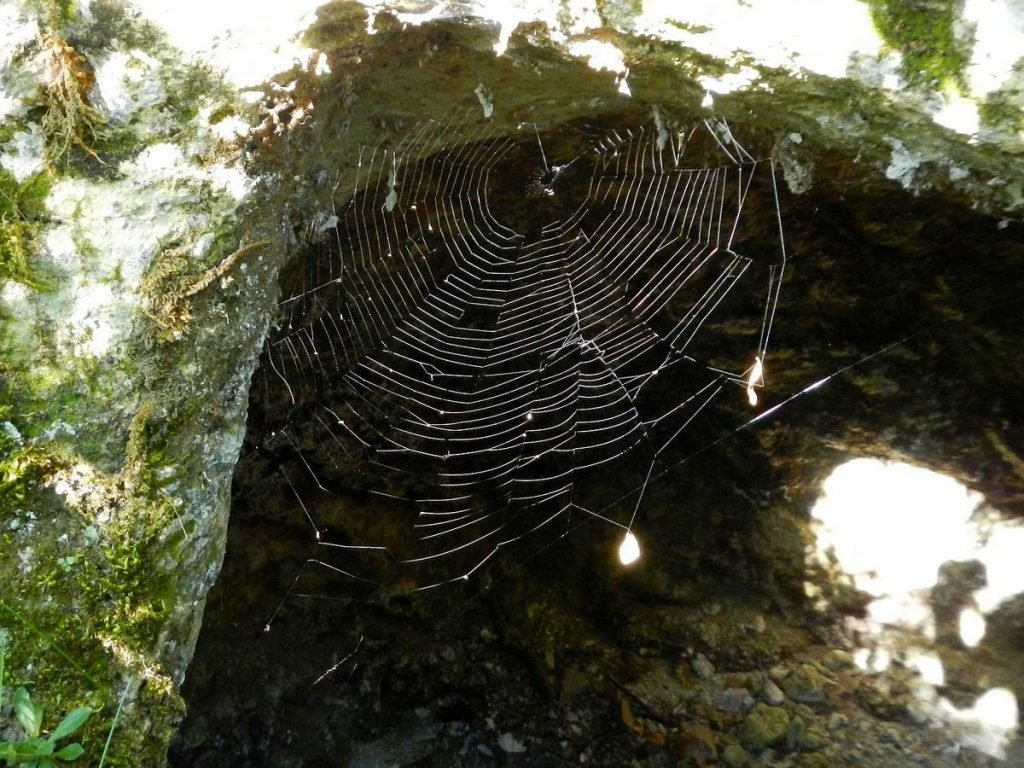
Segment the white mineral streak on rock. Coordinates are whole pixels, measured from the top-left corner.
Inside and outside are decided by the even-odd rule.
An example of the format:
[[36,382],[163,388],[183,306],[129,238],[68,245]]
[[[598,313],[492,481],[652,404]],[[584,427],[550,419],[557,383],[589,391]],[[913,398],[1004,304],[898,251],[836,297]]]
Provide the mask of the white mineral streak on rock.
[[652,118],[654,121],[656,129],[656,140],[659,151],[663,151],[667,145],[670,135],[663,116],[659,108],[656,104],[652,109]]
[[24,181],[34,174],[42,170],[45,165],[45,145],[42,131],[38,124],[32,123],[27,131],[18,132],[6,146],[7,151],[0,153],[0,166],[10,173],[18,182]]
[[484,120],[492,117],[494,109],[493,96],[490,90],[481,82],[474,91],[482,107]]
[[167,97],[158,75],[159,63],[143,51],[134,50],[129,52],[113,51],[106,55],[96,64],[95,73],[96,84],[94,94],[98,94],[97,103],[104,111],[104,115],[111,123],[119,125],[127,123],[136,112],[143,108],[157,104]]
[[891,138],[886,140],[892,150],[889,164],[885,172],[886,177],[899,183],[909,190],[913,185],[915,174],[922,161],[910,151],[901,140]]
[[24,77],[11,65],[17,55],[39,35],[39,27],[34,12],[27,11],[22,3],[5,0],[0,6],[0,121],[12,115],[24,112],[26,108],[24,98],[34,93],[38,83],[30,77]]

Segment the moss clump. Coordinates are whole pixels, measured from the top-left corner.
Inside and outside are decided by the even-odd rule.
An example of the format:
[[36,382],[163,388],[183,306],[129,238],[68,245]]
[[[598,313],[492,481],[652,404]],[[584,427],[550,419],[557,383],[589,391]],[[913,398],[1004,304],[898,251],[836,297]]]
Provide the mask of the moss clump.
[[269,241],[259,241],[242,246],[228,254],[227,238],[221,237],[214,242],[204,261],[213,262],[212,266],[197,274],[191,256],[196,244],[195,238],[174,242],[165,247],[144,279],[140,291],[147,300],[146,314],[160,327],[159,337],[163,340],[176,340],[184,335],[192,318],[190,302],[193,297],[218,281],[225,283],[231,280],[229,273],[235,264],[269,244]]
[[48,282],[44,273],[34,261],[38,251],[40,230],[45,217],[45,201],[50,185],[48,176],[44,173],[37,173],[21,184],[7,171],[0,169],[0,283],[12,280],[37,289],[45,288]]
[[607,23],[609,17],[613,18],[624,15],[637,16],[641,14],[643,9],[643,5],[642,0],[597,0],[596,5],[599,16]]
[[[144,402],[131,422],[119,465],[103,471],[78,451],[80,435],[74,436],[74,447],[60,439],[32,439],[32,403],[25,396],[15,407],[0,407],[0,420],[18,420],[18,429],[0,428],[0,545],[10,555],[0,560],[0,626],[11,631],[16,651],[9,666],[12,682],[36,690],[48,712],[88,705],[99,713],[83,729],[81,742],[92,761],[101,753],[119,699],[128,686],[138,706],[123,717],[105,764],[111,768],[159,764],[173,725],[181,716],[181,701],[161,657],[161,639],[174,606],[181,574],[173,567],[194,528],[180,520],[166,487],[178,479],[168,441],[174,439],[173,418]],[[6,394],[0,381],[0,401]]]
[[[13,679],[44,693],[47,709],[87,705],[101,712],[83,731],[82,743],[91,757],[99,754],[125,680],[143,684],[139,696],[149,718],[159,712],[161,726],[152,732],[139,728],[120,729],[107,762],[109,766],[139,765],[140,756],[164,749],[167,733],[157,732],[180,716],[180,701],[170,678],[153,656],[174,600],[177,574],[164,563],[167,533],[175,523],[175,510],[162,488],[159,440],[155,440],[153,409],[143,406],[133,424],[123,468],[112,474],[97,472],[73,452],[54,443],[10,450],[3,463],[5,485],[0,496],[0,519],[9,521],[0,531],[0,545],[17,555],[0,560],[0,583],[6,585],[0,599],[0,622],[14,633],[18,654],[11,667]],[[54,490],[60,486],[70,489],[63,500]]]
[[1014,91],[998,90],[989,94],[978,106],[979,115],[983,125],[1012,133],[1024,131],[1024,111],[1018,106],[1021,102],[1022,93]]
[[58,459],[46,451],[33,447],[24,447],[4,433],[0,445],[0,509],[10,509],[25,502],[32,488],[55,471],[60,463]]
[[760,751],[782,740],[785,736],[789,721],[789,717],[785,710],[779,707],[773,707],[759,702],[747,716],[740,726],[737,733],[740,742],[745,748],[756,751]]
[[94,84],[93,72],[87,60],[63,37],[54,28],[41,35],[40,44],[48,56],[50,69],[49,80],[42,90],[41,101],[45,108],[41,122],[46,141],[48,156],[51,163],[57,164],[65,159],[74,146],[92,157],[97,157],[93,147],[97,139],[97,129],[103,122],[102,115],[89,103],[88,96]]
[[903,55],[903,74],[910,84],[925,87],[967,89],[963,73],[970,55],[963,43],[957,39],[955,25],[960,4],[957,0],[868,0],[873,21],[878,32],[886,42]]

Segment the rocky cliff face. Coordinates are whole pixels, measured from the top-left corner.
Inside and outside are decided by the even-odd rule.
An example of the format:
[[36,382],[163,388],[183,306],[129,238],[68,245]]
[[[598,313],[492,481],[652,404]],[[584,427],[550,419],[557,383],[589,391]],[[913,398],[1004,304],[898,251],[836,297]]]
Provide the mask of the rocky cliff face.
[[[489,748],[474,709],[623,700],[622,707],[577,706],[590,721],[567,741],[589,737],[598,723],[618,730],[607,755],[629,756],[631,739],[691,755],[811,749],[787,728],[820,725],[795,705],[817,706],[822,689],[799,664],[822,664],[820,644],[840,645],[836,617],[864,606],[807,563],[808,511],[825,477],[845,457],[896,459],[951,473],[1012,517],[1021,515],[1024,492],[1020,353],[1024,117],[1020,52],[1024,21],[1011,3],[836,2],[787,14],[755,4],[693,6],[686,14],[655,2],[357,4],[165,14],[158,3],[10,4],[0,12],[0,231],[3,513],[0,624],[12,637],[6,680],[28,684],[50,712],[82,703],[97,708],[82,743],[98,756],[121,701],[107,765],[159,765],[181,712],[180,690],[228,536],[229,556],[191,682],[191,719],[177,749],[180,764],[315,764],[342,753],[354,764],[446,759],[443,729]],[[724,119],[752,156],[775,159],[788,259],[766,371],[766,408],[827,377],[827,383],[711,448],[687,457],[752,417],[741,397],[713,413],[675,457],[686,462],[652,487],[639,527],[649,563],[624,576],[607,560],[608,532],[589,524],[554,552],[527,550],[447,608],[390,583],[384,593],[354,594],[317,571],[302,592],[366,602],[285,601],[282,629],[253,642],[308,555],[310,530],[286,481],[288,456],[268,438],[285,423],[288,394],[266,359],[257,374],[246,439],[248,386],[283,284],[287,299],[320,253],[359,175],[361,148],[395,145],[428,121],[451,121],[456,114],[486,123],[491,134],[566,149],[611,131],[677,130],[711,118]],[[699,650],[744,680],[693,674],[733,693],[681,729],[673,713],[693,675],[664,671]],[[332,509],[354,540],[378,534],[383,505],[353,494]],[[357,648],[365,670],[311,689],[310,680]],[[1012,609],[983,654],[1008,658],[1020,648]],[[952,697],[965,706],[981,684],[959,648],[946,666],[963,670]],[[1024,684],[1005,664],[985,674],[1022,696]],[[833,601],[823,616],[804,595],[808,580]],[[502,752],[518,755],[525,732],[495,734]],[[494,181],[493,190],[513,211],[522,190]],[[764,712],[776,692],[788,700],[784,723]],[[865,710],[886,711],[886,699],[861,692]],[[767,222],[771,207],[752,199],[747,215]],[[737,699],[740,687],[765,700],[756,708]],[[233,532],[227,529],[234,470]]]

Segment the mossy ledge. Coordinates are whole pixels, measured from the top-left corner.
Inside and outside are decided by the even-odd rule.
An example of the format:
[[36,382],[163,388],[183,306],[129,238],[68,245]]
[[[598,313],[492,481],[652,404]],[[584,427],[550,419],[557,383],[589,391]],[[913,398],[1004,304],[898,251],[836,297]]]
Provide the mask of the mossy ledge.
[[[248,382],[271,312],[280,236],[276,218],[239,210],[239,187],[246,184],[237,146],[211,132],[209,116],[248,114],[218,76],[180,55],[155,28],[117,3],[100,1],[84,12],[74,4],[16,2],[13,16],[20,39],[0,77],[11,86],[13,110],[0,116],[0,430],[0,629],[9,635],[4,690],[25,686],[45,711],[44,733],[76,706],[96,710],[77,737],[86,751],[78,764],[143,767],[165,765],[167,745],[185,710],[178,692],[198,629],[205,595],[216,576],[223,552],[230,473],[241,442]],[[103,65],[122,53],[151,79],[103,75]],[[239,227],[246,220],[266,222],[264,237],[259,226]],[[97,88],[98,76],[106,76],[107,90]]]

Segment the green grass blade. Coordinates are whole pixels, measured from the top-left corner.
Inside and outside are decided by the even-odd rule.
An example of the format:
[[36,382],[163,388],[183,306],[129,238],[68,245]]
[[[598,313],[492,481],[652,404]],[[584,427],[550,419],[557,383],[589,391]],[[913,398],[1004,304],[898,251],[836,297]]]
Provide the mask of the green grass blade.
[[125,700],[134,683],[134,678],[129,678],[121,697],[110,728],[98,766],[98,768],[103,768],[113,736],[121,714]]

